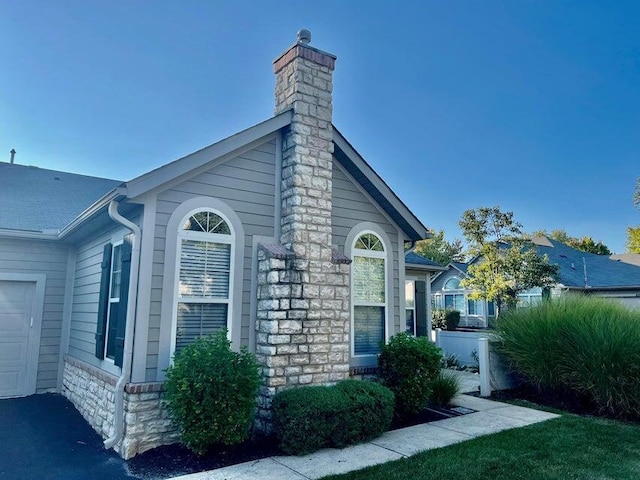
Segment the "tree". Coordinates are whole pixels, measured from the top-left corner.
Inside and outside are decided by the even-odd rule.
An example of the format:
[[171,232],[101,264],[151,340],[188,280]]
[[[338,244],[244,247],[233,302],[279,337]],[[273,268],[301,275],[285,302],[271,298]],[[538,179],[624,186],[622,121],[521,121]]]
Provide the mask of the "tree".
[[450,242],[445,239],[444,231],[441,230],[433,234],[432,238],[422,240],[417,242],[414,252],[424,257],[432,260],[443,265],[446,265],[453,261],[458,262],[464,261],[463,248],[462,241],[457,238]]
[[533,233],[532,236],[545,236],[549,238],[560,242],[579,250],[600,255],[610,255],[612,253],[608,247],[600,241],[596,242],[589,236],[585,236],[581,238],[569,236],[565,230],[560,229],[558,230],[553,230],[549,233],[544,230],[540,230]]
[[627,227],[627,242],[626,246],[629,253],[640,253],[640,226],[636,227]]
[[548,287],[553,284],[559,266],[550,264],[547,256],[539,256],[533,245],[521,232],[522,225],[515,221],[512,212],[502,212],[499,207],[482,207],[475,210],[467,210],[463,214],[459,224],[473,254],[478,257],[478,261],[468,266],[468,276],[461,284],[474,290],[471,298],[493,300],[496,305],[496,316],[503,306],[511,307],[515,306],[518,293],[534,287]]
[[[640,253],[640,226],[635,227],[627,227],[627,242],[626,246],[628,252],[633,253]],[[633,198],[633,204],[640,210],[640,178],[638,178],[635,192]]]

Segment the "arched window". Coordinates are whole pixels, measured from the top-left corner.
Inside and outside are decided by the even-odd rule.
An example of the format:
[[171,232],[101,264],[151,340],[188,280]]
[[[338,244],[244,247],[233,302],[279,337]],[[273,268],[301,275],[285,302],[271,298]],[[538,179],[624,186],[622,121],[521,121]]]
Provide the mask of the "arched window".
[[446,290],[457,290],[461,289],[460,283],[460,279],[456,277],[452,277],[445,282],[443,289]]
[[178,257],[176,333],[174,349],[176,353],[199,337],[213,333],[228,326],[231,315],[231,303],[234,239],[234,235],[229,222],[220,213],[207,209],[190,213],[182,223],[178,236]]
[[352,265],[353,343],[353,356],[376,355],[385,339],[385,330],[387,311],[386,270],[387,253],[382,240],[375,233],[368,232],[362,234],[356,238],[352,251],[353,261]]

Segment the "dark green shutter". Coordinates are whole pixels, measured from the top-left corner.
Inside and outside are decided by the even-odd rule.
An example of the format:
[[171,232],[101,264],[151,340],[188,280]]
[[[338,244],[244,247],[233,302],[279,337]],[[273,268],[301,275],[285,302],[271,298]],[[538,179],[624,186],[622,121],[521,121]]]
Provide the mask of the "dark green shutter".
[[427,336],[430,334],[427,330],[428,322],[427,323],[426,285],[426,281],[415,281],[415,300],[416,322],[416,332],[417,336]]
[[103,254],[103,258],[101,266],[101,275],[98,312],[97,327],[95,337],[95,356],[100,359],[104,359],[104,353],[109,295],[110,278],[111,270],[112,244],[108,242],[104,247]]
[[128,235],[124,237],[121,251],[122,255],[122,262],[121,267],[122,277],[120,288],[118,310],[117,314],[112,318],[116,323],[113,330],[116,332],[115,341],[114,362],[116,366],[122,367],[123,360],[125,332],[126,328],[128,296],[130,281],[131,262],[132,252],[132,243],[133,235]]

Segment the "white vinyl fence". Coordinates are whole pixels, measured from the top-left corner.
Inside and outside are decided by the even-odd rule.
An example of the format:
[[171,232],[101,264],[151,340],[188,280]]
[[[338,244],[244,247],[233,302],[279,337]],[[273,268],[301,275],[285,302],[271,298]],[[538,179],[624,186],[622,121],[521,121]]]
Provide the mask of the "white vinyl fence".
[[504,361],[491,345],[492,333],[488,331],[471,332],[457,331],[444,331],[436,328],[436,345],[442,349],[444,355],[455,355],[458,359],[458,364],[465,365],[478,366],[480,374],[480,394],[484,397],[490,396],[492,391],[513,388],[517,386],[519,382],[516,375],[509,371]]

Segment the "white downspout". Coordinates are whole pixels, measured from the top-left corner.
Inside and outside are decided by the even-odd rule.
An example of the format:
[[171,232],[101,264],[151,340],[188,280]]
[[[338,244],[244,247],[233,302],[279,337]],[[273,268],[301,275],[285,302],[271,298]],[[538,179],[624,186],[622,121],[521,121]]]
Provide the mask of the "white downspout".
[[124,387],[130,381],[133,349],[133,339],[137,298],[137,289],[139,273],[141,230],[137,225],[118,213],[119,201],[113,200],[109,203],[108,212],[111,219],[129,229],[134,235],[132,250],[131,267],[125,330],[123,357],[123,363],[120,376],[116,384],[114,393],[115,399],[114,426],[114,434],[104,441],[104,447],[108,449],[112,448],[121,440],[123,435],[124,413],[123,405],[124,401]]

